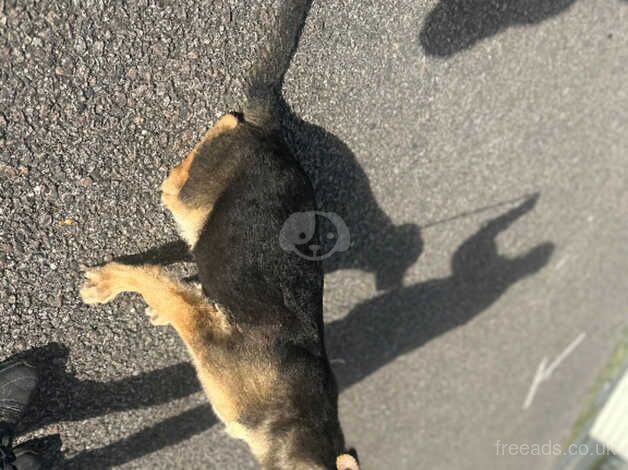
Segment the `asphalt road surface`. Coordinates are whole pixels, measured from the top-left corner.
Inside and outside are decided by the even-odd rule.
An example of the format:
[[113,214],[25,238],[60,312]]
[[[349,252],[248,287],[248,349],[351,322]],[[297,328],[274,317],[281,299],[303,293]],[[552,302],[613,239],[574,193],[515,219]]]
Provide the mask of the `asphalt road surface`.
[[[627,319],[628,202],[628,3],[622,0],[395,0],[389,1],[315,0],[283,88],[285,136],[316,184],[321,209],[341,215],[349,228],[353,246],[326,261],[325,313],[329,350],[341,387],[341,417],[348,443],[357,447],[364,469],[550,469],[557,461],[557,455],[526,456],[500,451],[497,443],[536,444],[564,442],[598,369],[604,364]],[[227,437],[205,401],[181,343],[172,331],[150,326],[138,297],[124,296],[108,306],[88,309],[78,301],[79,263],[91,265],[113,257],[168,263],[184,277],[195,273],[178,246],[174,225],[159,203],[157,189],[168,168],[178,162],[221,113],[241,106],[245,82],[259,52],[273,35],[278,1],[150,2],[50,1],[3,1],[0,16],[0,356],[21,352],[40,365],[44,376],[36,401],[23,424],[24,438],[36,436],[42,446],[60,446],[54,468],[256,468],[246,446]],[[584,332],[584,339],[539,386],[528,409],[522,407],[543,357],[550,362]]]

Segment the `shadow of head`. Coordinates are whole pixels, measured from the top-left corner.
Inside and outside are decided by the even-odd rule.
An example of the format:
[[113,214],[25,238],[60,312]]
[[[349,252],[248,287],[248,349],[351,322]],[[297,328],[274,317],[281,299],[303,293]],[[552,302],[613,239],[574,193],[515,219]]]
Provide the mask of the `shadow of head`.
[[415,263],[422,251],[423,243],[418,225],[412,224],[395,225],[379,205],[373,194],[368,177],[350,148],[335,135],[319,126],[304,121],[294,113],[286,103],[282,100],[282,119],[284,139],[310,179],[314,187],[317,208],[321,211],[337,215],[348,230],[350,242],[346,250],[336,250],[340,238],[326,236],[326,230],[320,234],[321,253],[334,253],[322,261],[326,274],[341,269],[356,269],[374,273],[377,290],[401,287],[406,270]]
[[539,271],[547,264],[554,250],[554,245],[549,242],[542,243],[522,254],[514,257],[502,256],[498,251],[496,237],[535,206],[539,195],[535,195],[511,210],[483,225],[481,229],[463,242],[452,256],[450,276],[431,280],[400,289],[395,289],[358,305],[344,318],[327,325],[326,331],[331,358],[340,358],[344,364],[336,367],[339,384],[344,388],[356,383],[399,356],[415,349],[449,330],[464,324],[490,306],[518,281]]
[[405,224],[397,226],[390,226],[380,242],[380,249],[369,253],[372,259],[370,264],[374,266],[376,286],[377,290],[385,290],[395,288],[402,286],[404,274],[414,263],[419,257],[423,249],[423,242],[418,225],[412,224]]
[[563,11],[571,5],[576,0],[441,0],[427,17],[419,36],[420,43],[427,54],[435,56],[446,57],[473,46],[478,41],[491,36],[513,25],[526,25],[538,23]]

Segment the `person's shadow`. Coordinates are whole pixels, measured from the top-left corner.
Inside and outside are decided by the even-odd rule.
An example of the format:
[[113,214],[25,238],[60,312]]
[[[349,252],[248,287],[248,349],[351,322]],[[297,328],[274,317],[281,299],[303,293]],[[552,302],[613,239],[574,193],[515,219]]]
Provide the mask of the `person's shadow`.
[[510,26],[519,25],[526,25],[538,23],[563,11],[573,4],[576,0],[441,0],[426,18],[419,36],[419,40],[425,52],[431,56],[446,57],[471,47],[477,42],[494,35]]
[[[539,271],[549,261],[554,245],[546,241],[521,255],[510,258],[500,255],[497,250],[496,237],[535,206],[538,196],[534,195],[513,209],[490,221],[459,246],[452,258],[452,272],[449,276],[391,290],[356,306],[342,319],[330,323],[325,327],[330,357],[344,359],[333,366],[342,391],[367,377],[399,356],[412,351],[449,330],[466,323],[491,305],[516,282]],[[157,405],[201,391],[192,366],[186,362],[116,381],[104,383],[77,379],[65,370],[67,351],[63,345],[52,344],[21,354],[39,368],[42,380],[38,393],[23,424],[23,429],[27,430],[60,421],[79,420],[111,413]],[[107,468],[136,459],[165,447],[174,445],[208,429],[217,422],[209,404],[203,404],[102,448],[85,451],[58,464],[66,469]]]

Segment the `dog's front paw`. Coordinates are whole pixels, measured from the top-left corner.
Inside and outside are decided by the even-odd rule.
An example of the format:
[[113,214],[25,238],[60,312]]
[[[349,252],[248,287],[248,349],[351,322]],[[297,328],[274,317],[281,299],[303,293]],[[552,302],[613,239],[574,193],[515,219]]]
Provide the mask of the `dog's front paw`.
[[121,292],[118,273],[117,273],[119,266],[117,263],[110,263],[100,268],[87,269],[84,274],[87,280],[80,290],[80,295],[84,303],[91,304],[106,303],[110,301]]

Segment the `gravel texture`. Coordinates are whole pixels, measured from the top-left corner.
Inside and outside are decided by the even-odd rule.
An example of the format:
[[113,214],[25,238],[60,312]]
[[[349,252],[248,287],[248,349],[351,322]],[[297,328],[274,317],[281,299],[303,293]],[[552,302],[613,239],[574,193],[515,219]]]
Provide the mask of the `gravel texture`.
[[[624,1],[459,0],[327,1],[314,1],[285,83],[283,119],[286,138],[315,182],[321,209],[338,213],[347,221],[353,243],[350,250],[328,259],[325,306],[330,353],[342,387],[341,410],[347,441],[357,448],[365,468],[442,469],[551,468],[556,457],[497,455],[495,442],[559,442],[566,437],[597,368],[603,364],[626,317],[628,186],[628,4]],[[136,297],[124,296],[108,306],[88,309],[78,301],[79,267],[120,257],[167,262],[183,277],[195,274],[178,245],[174,225],[159,204],[157,188],[167,172],[223,112],[241,107],[245,85],[260,50],[272,38],[279,1],[137,2],[3,0],[0,15],[0,358],[20,353],[39,365],[43,375],[39,393],[24,422],[22,439],[37,438],[56,468],[256,468],[244,444],[228,439],[203,398],[184,349],[172,331],[150,326]],[[556,357],[583,330],[587,338],[541,387],[530,410],[520,408],[541,359]]]

